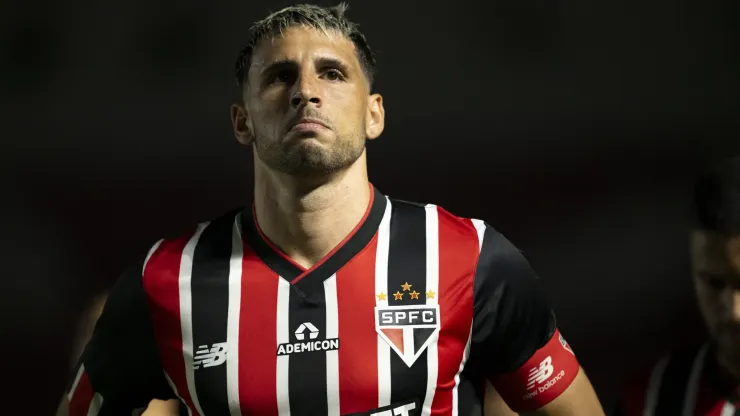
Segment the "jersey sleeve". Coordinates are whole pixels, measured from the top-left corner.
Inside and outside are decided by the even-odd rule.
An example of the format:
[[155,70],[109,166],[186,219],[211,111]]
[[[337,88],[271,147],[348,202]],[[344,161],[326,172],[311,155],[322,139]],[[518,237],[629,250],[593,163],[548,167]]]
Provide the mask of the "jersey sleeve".
[[527,412],[540,408],[553,400],[566,390],[577,374],[580,367],[571,348],[557,329],[555,317],[544,295],[535,273],[519,250],[500,233],[487,225],[484,232],[478,264],[476,269],[474,289],[474,313],[471,340],[471,359],[493,385],[512,410],[519,412]]
[[89,414],[129,414],[136,409],[145,408],[153,398],[166,399],[175,398],[164,376],[155,344],[153,329],[149,316],[147,298],[143,288],[142,275],[142,261],[123,274],[109,295],[101,315],[97,322],[91,339],[87,344],[74,372],[67,394],[69,401],[69,416],[85,416]]

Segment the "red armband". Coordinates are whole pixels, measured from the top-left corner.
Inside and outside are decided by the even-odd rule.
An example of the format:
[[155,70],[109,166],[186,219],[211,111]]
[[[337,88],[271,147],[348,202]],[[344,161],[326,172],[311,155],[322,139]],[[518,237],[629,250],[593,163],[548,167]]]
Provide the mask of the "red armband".
[[545,346],[535,352],[529,360],[517,370],[513,372],[493,377],[491,382],[501,396],[513,411],[521,413],[535,410],[551,402],[567,389],[578,373],[580,366],[572,350],[557,329]]

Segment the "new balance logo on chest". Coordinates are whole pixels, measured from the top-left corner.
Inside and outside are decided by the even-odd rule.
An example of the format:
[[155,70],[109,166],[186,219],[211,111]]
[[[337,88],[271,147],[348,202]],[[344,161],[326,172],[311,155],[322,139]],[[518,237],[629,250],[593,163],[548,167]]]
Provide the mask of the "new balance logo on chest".
[[227,343],[224,342],[220,343],[214,343],[209,349],[208,345],[203,345],[199,346],[194,356],[193,363],[193,368],[195,369],[211,367],[217,366],[222,364],[226,361],[228,349]]
[[279,356],[306,352],[335,350],[339,349],[339,339],[334,338],[330,339],[319,339],[320,335],[320,330],[310,322],[304,322],[294,331],[294,336],[297,342],[279,344],[277,350],[277,355]]

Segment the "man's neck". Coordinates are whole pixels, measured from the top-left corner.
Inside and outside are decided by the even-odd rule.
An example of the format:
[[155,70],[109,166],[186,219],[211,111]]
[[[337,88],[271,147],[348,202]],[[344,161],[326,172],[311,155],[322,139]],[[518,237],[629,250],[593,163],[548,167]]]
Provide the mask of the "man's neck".
[[265,236],[295,262],[306,268],[311,268],[341,243],[354,229],[362,219],[367,210],[371,197],[371,190],[367,176],[365,153],[353,165],[343,172],[310,184],[305,180],[270,170],[255,157],[255,190],[254,201],[256,220]]

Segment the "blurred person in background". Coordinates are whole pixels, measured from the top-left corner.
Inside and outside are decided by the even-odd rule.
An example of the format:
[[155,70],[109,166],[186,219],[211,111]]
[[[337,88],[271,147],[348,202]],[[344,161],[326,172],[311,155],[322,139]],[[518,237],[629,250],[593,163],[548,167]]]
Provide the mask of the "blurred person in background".
[[491,383],[509,407],[518,412],[555,416],[600,416],[604,412],[575,355],[557,328],[554,315],[527,260],[507,239],[483,221],[457,217],[435,205],[410,203],[388,198],[371,185],[367,177],[366,142],[382,135],[385,113],[382,96],[371,92],[376,66],[372,51],[356,25],[345,18],[345,4],[329,8],[299,4],[270,15],[252,26],[252,38],[237,60],[236,77],[243,99],[230,110],[236,140],[254,150],[255,188],[253,205],[201,224],[179,238],[160,240],[122,277],[111,292],[71,383],[69,398],[70,415],[119,414],[146,407],[151,399],[174,412],[203,415],[252,414],[268,415],[425,414],[482,415],[486,381]]
[[4,404],[1,413],[11,415],[52,415],[64,388],[69,369],[74,340],[74,327],[83,312],[83,307],[93,295],[84,281],[88,275],[85,265],[75,260],[80,258],[73,234],[49,220],[55,214],[46,210],[47,206],[31,199],[12,184],[2,181],[0,185],[3,197],[0,214],[4,220],[2,237],[0,241],[0,259],[3,265],[3,274],[0,283],[0,330],[3,335],[3,358],[0,370],[9,378],[3,389]]
[[697,347],[678,350],[664,357],[647,371],[636,375],[628,384],[615,415],[628,416],[733,416],[740,415],[740,156],[722,161],[696,180],[693,195],[693,221],[689,239],[694,285],[699,308],[711,338]]

